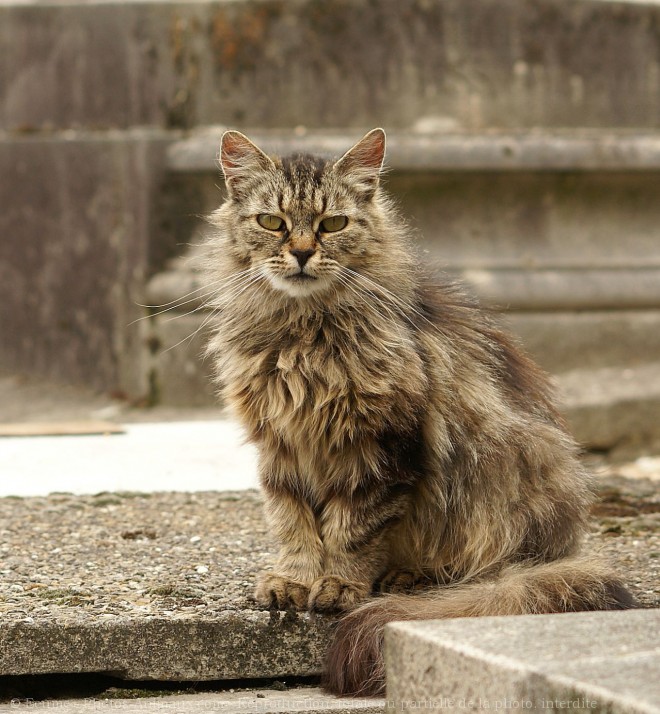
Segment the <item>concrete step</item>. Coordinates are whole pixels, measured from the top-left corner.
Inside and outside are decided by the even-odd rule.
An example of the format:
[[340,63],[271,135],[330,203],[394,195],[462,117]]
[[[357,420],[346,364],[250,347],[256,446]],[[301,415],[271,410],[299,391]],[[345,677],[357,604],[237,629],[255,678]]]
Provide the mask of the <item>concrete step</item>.
[[557,381],[563,400],[563,410],[578,442],[590,448],[607,449],[628,444],[639,445],[656,440],[660,437],[660,362],[624,367],[605,367],[597,369],[578,369],[557,376]]
[[406,712],[412,709],[441,710],[539,711],[561,709],[616,714],[650,714],[660,712],[660,683],[657,676],[660,666],[660,648],[657,636],[660,626],[660,610],[632,610],[621,612],[603,612],[464,619],[423,623],[398,623],[388,627],[386,635],[387,669],[387,699],[395,711]]
[[[263,519],[261,498],[255,491],[182,493],[104,493],[93,496],[53,495],[46,497],[0,499],[0,520],[3,530],[0,590],[0,677],[30,674],[100,672],[131,680],[172,680],[176,681],[270,679],[320,674],[332,622],[326,618],[313,618],[307,614],[270,613],[259,608],[251,598],[258,572],[272,567],[276,547]],[[218,487],[227,464],[218,463]],[[26,527],[32,535],[26,542]]]

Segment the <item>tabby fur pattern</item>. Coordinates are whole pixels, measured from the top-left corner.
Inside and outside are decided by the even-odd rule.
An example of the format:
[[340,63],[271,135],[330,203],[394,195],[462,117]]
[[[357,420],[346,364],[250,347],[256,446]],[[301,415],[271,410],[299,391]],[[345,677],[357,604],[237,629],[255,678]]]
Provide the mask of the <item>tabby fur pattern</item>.
[[255,595],[262,607],[344,613],[329,653],[326,686],[337,693],[374,694],[383,690],[382,636],[387,621],[483,615],[543,613],[630,607],[633,603],[620,581],[600,565],[577,554],[592,496],[575,445],[555,407],[548,379],[478,305],[454,285],[437,277],[417,253],[408,229],[379,185],[386,134],[375,128],[336,162],[311,156],[269,157],[239,132],[225,132],[220,157],[228,188],[228,200],[210,217],[215,229],[210,245],[209,280],[219,318],[209,347],[224,397],[258,448],[267,519],[281,549],[273,572],[262,574]]

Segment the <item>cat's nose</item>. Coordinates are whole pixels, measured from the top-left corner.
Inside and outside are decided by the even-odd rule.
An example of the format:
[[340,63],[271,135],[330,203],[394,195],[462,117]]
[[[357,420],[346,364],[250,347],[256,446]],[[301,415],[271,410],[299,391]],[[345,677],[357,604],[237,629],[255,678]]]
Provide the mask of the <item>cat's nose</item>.
[[289,252],[296,258],[301,269],[305,266],[309,259],[316,251],[313,249],[303,249],[305,250],[297,249],[291,249]]

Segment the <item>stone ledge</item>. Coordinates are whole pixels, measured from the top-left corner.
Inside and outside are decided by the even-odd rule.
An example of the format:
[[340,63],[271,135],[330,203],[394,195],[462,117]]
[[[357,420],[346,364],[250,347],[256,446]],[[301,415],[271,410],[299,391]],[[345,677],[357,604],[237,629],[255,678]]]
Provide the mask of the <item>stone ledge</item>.
[[644,364],[636,364],[629,367],[605,367],[593,369],[577,369],[558,376],[557,381],[561,392],[563,409],[576,439],[586,447],[607,449],[627,442],[640,443],[657,439],[660,435],[660,362]]
[[660,683],[657,677],[660,660],[657,632],[660,627],[660,610],[634,610],[623,612],[601,612],[470,619],[420,623],[397,623],[389,626],[386,635],[386,655],[388,679],[387,699],[393,700],[398,712],[414,709],[499,710],[520,710],[573,709],[614,714],[660,712]]
[[311,620],[308,615],[272,616],[267,612],[220,612],[215,619],[190,615],[185,617],[121,618],[100,622],[84,617],[77,623],[42,622],[13,624],[0,630],[0,675],[42,674],[60,672],[101,672],[131,680],[173,680],[178,681],[221,680],[320,675],[329,633],[329,621]]
[[[398,171],[660,171],[660,134],[653,132],[636,133],[631,131],[573,129],[569,132],[553,131],[486,132],[480,133],[421,133],[398,131],[388,132],[387,149],[387,167]],[[340,157],[360,136],[360,130],[305,131],[297,133],[257,129],[246,133],[265,150],[276,154],[309,153]],[[217,158],[221,135],[226,127],[209,127],[195,130],[191,136],[170,146],[167,153],[167,163],[170,170],[178,172],[201,172],[218,171]]]

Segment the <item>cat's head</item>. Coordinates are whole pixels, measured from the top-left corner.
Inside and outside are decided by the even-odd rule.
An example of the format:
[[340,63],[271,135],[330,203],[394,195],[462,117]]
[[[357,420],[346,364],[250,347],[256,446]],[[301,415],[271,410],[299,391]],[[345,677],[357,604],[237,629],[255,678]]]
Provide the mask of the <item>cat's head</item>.
[[271,287],[282,294],[297,298],[316,295],[333,288],[338,289],[350,279],[351,271],[360,271],[376,260],[382,260],[383,237],[387,227],[388,203],[380,196],[379,179],[385,151],[385,132],[374,128],[336,162],[306,155],[285,158],[269,157],[245,136],[237,131],[227,131],[222,138],[220,160],[227,186],[228,198],[217,214],[218,223],[222,225],[228,241],[227,247],[238,267],[251,270],[265,278]]

